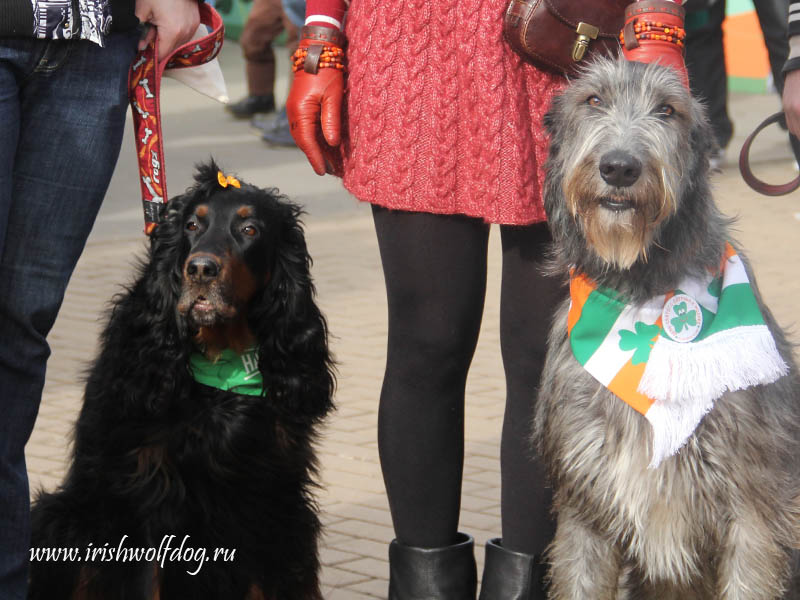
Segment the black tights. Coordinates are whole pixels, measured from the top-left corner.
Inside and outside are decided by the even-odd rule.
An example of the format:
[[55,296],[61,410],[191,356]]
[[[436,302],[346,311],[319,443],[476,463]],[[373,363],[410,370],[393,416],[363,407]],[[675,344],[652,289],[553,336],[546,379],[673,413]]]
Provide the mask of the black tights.
[[[388,357],[379,410],[379,447],[382,468],[396,536],[401,543],[421,547],[440,547],[454,543],[458,526],[464,449],[464,399],[467,374],[477,341],[484,306],[489,228],[483,221],[469,217],[395,211],[372,207],[386,282],[389,312]],[[554,279],[541,276],[537,265],[550,238],[545,224],[525,226],[501,226],[503,257],[501,304],[501,347],[507,384],[507,394],[501,446],[502,535],[504,548],[539,555],[551,539],[555,528],[550,516],[551,493],[544,485],[544,470],[531,449],[530,434],[533,405],[545,354],[546,340],[555,303],[565,292]]]

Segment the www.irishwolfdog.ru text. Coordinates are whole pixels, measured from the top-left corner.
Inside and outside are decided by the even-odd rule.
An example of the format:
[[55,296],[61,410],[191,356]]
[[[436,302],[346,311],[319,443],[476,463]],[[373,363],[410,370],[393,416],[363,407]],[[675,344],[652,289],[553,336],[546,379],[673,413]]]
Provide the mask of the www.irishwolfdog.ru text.
[[99,547],[90,542],[86,548],[30,548],[30,558],[32,562],[136,562],[140,561],[157,562],[163,569],[166,563],[182,562],[187,564],[186,572],[191,575],[198,574],[203,565],[209,561],[234,562],[236,549],[216,548],[212,550],[202,547],[195,548],[190,545],[190,535],[185,535],[178,546],[176,535],[165,535],[157,548],[153,547],[131,547],[127,545],[128,536],[124,535],[115,547],[108,542]]

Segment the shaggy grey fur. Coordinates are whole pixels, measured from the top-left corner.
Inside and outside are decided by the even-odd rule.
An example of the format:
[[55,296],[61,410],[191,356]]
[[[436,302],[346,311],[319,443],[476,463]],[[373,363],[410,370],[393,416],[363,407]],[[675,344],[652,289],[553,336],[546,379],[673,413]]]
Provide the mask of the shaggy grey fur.
[[[552,564],[550,597],[555,600],[670,599],[767,599],[800,597],[788,584],[793,550],[800,540],[800,385],[790,345],[755,289],[765,319],[791,372],[774,383],[723,395],[684,447],[654,469],[649,469],[651,430],[646,419],[603,387],[574,359],[567,337],[567,302],[556,314],[535,417],[535,439],[550,468],[559,527],[548,556]],[[593,64],[556,99],[546,121],[551,137],[545,204],[555,241],[554,269],[564,274],[571,267],[636,302],[674,289],[681,278],[718,267],[725,240],[730,240],[729,222],[713,203],[708,180],[708,155],[713,137],[703,110],[669,68],[604,59]],[[622,151],[641,161],[641,175],[631,186],[608,185],[599,171],[601,161],[610,151]]]

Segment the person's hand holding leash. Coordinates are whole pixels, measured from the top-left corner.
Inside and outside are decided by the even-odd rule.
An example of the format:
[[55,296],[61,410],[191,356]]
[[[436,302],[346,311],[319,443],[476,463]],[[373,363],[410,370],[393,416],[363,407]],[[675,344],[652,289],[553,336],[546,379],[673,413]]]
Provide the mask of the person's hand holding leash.
[[140,22],[152,25],[139,44],[139,50],[142,50],[158,36],[159,44],[159,53],[158,60],[162,61],[170,55],[175,49],[191,40],[200,24],[200,17],[197,0],[136,0],[136,8],[135,13]]
[[784,82],[784,88],[782,96],[782,103],[787,125],[791,133],[800,137],[800,70],[795,70],[787,73]]
[[320,127],[325,140],[330,146],[338,146],[341,140],[341,107],[344,87],[342,37],[339,31],[330,27],[308,26],[303,28],[302,38],[294,58],[295,75],[286,104],[287,113],[292,135],[298,146],[306,155],[314,171],[320,176],[327,172],[325,158],[317,136]]

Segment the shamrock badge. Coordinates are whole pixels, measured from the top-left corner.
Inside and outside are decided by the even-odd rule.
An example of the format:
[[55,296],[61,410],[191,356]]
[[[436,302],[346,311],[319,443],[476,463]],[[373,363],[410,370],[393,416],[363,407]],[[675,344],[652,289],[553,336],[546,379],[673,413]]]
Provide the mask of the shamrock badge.
[[673,340],[679,342],[689,342],[695,339],[700,333],[702,326],[702,311],[696,300],[685,294],[676,294],[666,302],[662,314],[662,322],[665,333]]
[[673,311],[676,316],[670,320],[677,333],[681,333],[684,327],[695,327],[697,323],[697,310],[688,310],[686,302],[680,302],[673,307]]
[[621,350],[626,351],[635,350],[631,360],[633,365],[639,364],[647,362],[654,343],[656,338],[660,334],[660,329],[656,324],[649,325],[638,320],[634,325],[635,331],[621,329],[619,332],[620,337],[619,346]]

